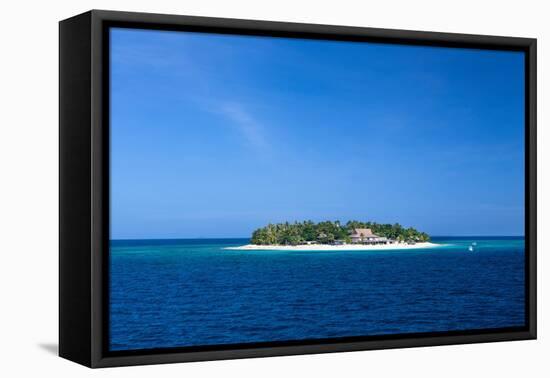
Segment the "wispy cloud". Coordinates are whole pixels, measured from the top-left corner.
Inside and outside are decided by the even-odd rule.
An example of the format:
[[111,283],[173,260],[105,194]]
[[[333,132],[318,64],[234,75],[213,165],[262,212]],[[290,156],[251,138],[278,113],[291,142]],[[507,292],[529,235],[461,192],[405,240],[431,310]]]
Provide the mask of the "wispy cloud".
[[269,149],[269,144],[265,135],[264,127],[242,104],[234,102],[225,102],[220,104],[219,112],[229,120],[231,125],[239,132],[246,141],[250,147],[258,151],[264,152]]
[[[180,93],[179,87],[186,88],[179,95],[183,101],[193,103],[199,111],[204,111],[223,119],[225,124],[241,137],[244,144],[260,156],[265,156],[270,149],[265,126],[251,109],[254,105],[249,101],[243,101],[237,90],[227,90],[223,75],[218,72],[215,65],[211,65],[203,53],[195,57],[193,52],[202,51],[202,41],[200,45],[191,35],[183,39],[181,34],[167,33],[148,33],[141,35],[136,31],[118,30],[115,34],[113,43],[117,46],[112,55],[113,60],[122,72],[126,72],[139,69],[147,73],[153,73],[157,89],[166,93]],[[215,51],[219,52],[225,47],[225,43],[217,43]]]

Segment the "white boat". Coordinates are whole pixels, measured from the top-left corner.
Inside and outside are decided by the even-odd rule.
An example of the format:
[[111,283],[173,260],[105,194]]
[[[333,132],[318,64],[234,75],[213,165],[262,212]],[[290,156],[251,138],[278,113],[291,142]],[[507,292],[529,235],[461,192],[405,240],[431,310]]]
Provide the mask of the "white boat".
[[475,251],[474,250],[474,249],[473,245],[472,245],[468,247],[468,250],[471,252]]

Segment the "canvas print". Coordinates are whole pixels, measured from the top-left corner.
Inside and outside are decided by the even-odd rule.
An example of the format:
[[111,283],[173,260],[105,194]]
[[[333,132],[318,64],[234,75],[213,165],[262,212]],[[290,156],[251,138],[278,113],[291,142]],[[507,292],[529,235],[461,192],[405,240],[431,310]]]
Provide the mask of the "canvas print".
[[175,348],[197,348],[228,345],[269,345],[355,338],[386,337],[519,328],[526,326],[525,237],[525,57],[523,52],[171,31],[111,28],[109,37],[110,115],[110,235],[108,289],[108,350],[118,352]]

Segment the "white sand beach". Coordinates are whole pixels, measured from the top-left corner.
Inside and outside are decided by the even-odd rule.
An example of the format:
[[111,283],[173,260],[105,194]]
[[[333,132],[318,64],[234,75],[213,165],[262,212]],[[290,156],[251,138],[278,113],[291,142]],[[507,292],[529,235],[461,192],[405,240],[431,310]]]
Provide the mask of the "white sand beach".
[[299,245],[294,246],[282,245],[255,245],[251,244],[240,246],[223,248],[230,250],[273,250],[296,251],[361,251],[384,250],[400,250],[417,249],[434,248],[444,246],[443,244],[437,244],[429,242],[420,242],[415,244],[398,243],[388,244],[369,245],[363,244],[355,244],[335,245],[321,244]]

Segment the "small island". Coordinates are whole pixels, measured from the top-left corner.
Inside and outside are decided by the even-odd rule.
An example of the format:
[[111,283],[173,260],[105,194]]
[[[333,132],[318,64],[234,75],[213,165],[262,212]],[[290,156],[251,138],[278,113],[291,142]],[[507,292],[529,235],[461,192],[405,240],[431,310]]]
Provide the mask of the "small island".
[[246,250],[370,250],[393,249],[415,249],[441,246],[431,242],[428,234],[411,227],[406,228],[397,223],[393,224],[381,224],[374,222],[366,222],[352,221],[342,224],[338,221],[325,221],[317,223],[310,221],[303,222],[271,224],[253,231],[250,244],[236,247],[227,247],[227,249]]

